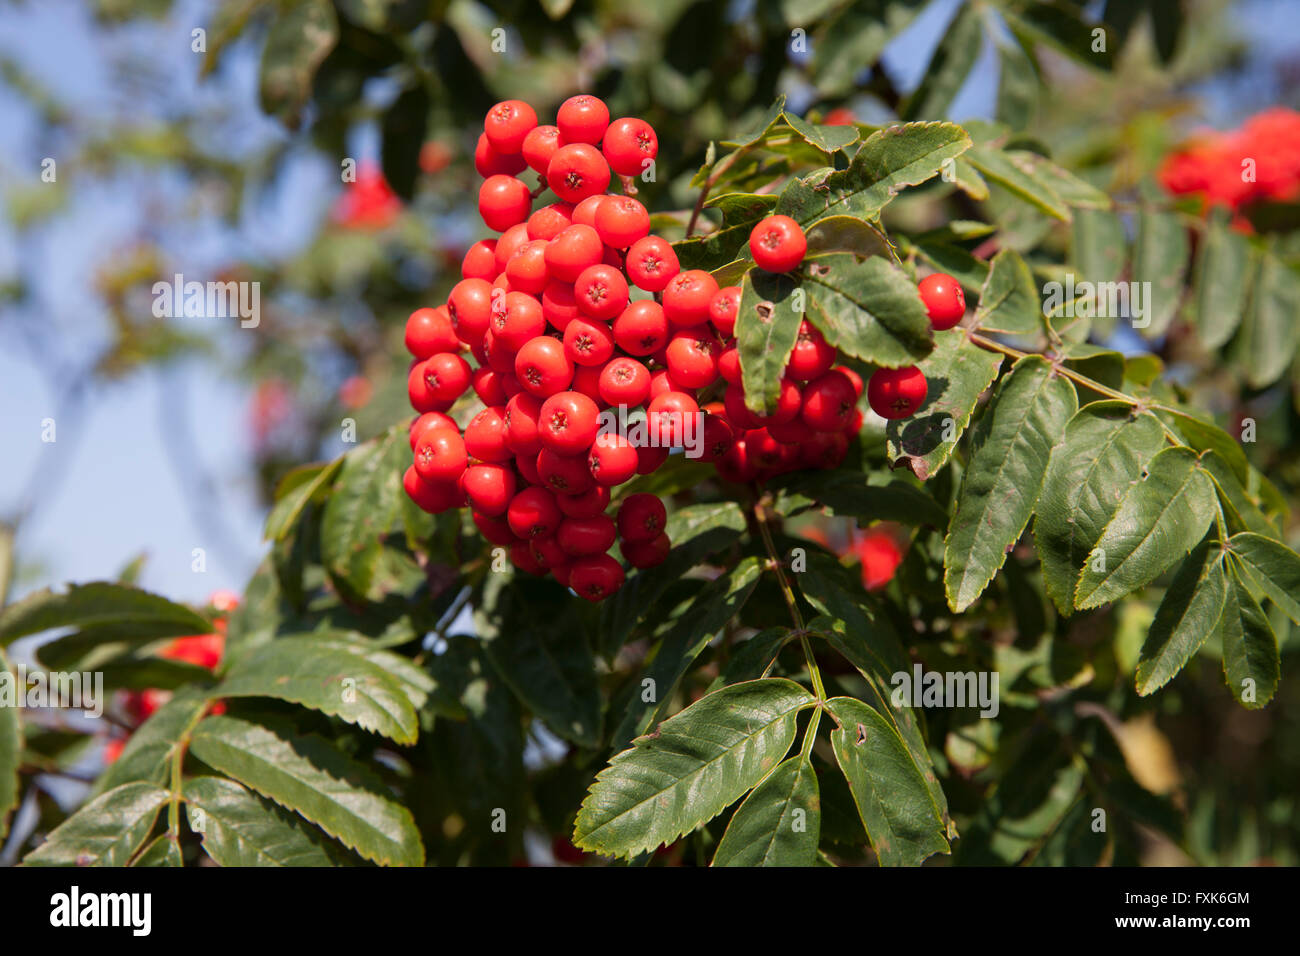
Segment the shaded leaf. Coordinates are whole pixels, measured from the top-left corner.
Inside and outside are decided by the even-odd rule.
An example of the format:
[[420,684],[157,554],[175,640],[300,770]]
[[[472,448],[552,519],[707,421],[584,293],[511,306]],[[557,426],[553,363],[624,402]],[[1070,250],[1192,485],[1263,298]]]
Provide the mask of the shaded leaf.
[[90,801],[55,829],[44,842],[23,859],[26,866],[125,866],[150,833],[160,810],[168,798],[168,792],[152,784],[136,782],[116,787]]
[[785,761],[749,794],[732,817],[713,857],[711,866],[814,866],[820,835],[820,796],[816,774],[807,758],[797,757]]

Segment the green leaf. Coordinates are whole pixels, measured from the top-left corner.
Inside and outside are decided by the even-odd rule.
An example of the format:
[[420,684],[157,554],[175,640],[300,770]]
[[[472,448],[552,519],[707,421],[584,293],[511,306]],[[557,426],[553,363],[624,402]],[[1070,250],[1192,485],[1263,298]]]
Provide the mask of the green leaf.
[[1174,408],[1158,414],[1178,431],[1189,446],[1198,452],[1213,451],[1228,465],[1232,472],[1243,485],[1250,481],[1250,466],[1240,443],[1212,422],[1200,417],[1203,413]]
[[773,678],[733,685],[706,696],[661,724],[654,733],[637,739],[632,748],[619,753],[596,778],[576,817],[574,842],[580,848],[610,856],[629,857],[669,843],[712,818],[762,780],[783,759],[795,737],[797,713],[815,701],[801,686],[785,679]]
[[955,611],[963,611],[979,597],[1006,559],[1007,552],[1027,526],[1044,479],[1052,451],[1078,406],[1073,386],[1038,355],[1021,358],[999,384],[989,408],[975,429],[971,459],[965,472],[945,544],[945,590],[949,605]]
[[[912,242],[906,237],[900,237],[900,245],[909,256],[913,252],[936,271],[945,272],[957,279],[969,297],[976,298],[986,279],[989,271],[988,263],[976,258],[963,248],[941,240],[918,239]],[[951,336],[938,336],[940,340]]]
[[786,760],[749,794],[733,815],[713,857],[712,866],[755,866],[804,867],[814,865],[820,838],[820,797],[817,777],[810,762],[802,756]]
[[1247,384],[1255,388],[1263,388],[1278,380],[1288,369],[1300,341],[1300,332],[1297,328],[1296,316],[1300,311],[1300,277],[1273,254],[1263,256],[1244,320],[1232,347],[1232,353],[1244,370]]
[[746,402],[753,411],[765,414],[775,409],[785,368],[797,339],[803,313],[794,307],[803,299],[805,293],[794,294],[799,287],[791,276],[775,275],[754,267],[747,272],[741,284],[742,292],[736,322],[737,347],[740,357]]
[[737,149],[753,146],[763,139],[773,127],[781,119],[785,105],[786,97],[782,94],[777,96],[774,102],[751,132],[734,140],[722,141],[721,145],[726,148]]
[[282,637],[237,659],[212,695],[223,698],[268,697],[288,701],[325,713],[403,744],[415,743],[418,732],[416,706],[404,685],[384,668],[382,661],[398,655],[376,651],[382,658],[372,661],[309,635]]
[[922,526],[945,527],[948,516],[946,510],[922,490],[902,480],[895,480],[886,485],[871,485],[868,477],[860,472],[836,470],[798,473],[782,482],[784,488],[776,502],[776,509],[787,516],[818,504],[828,507],[834,515],[856,517],[860,526],[873,521],[887,520]]
[[1122,273],[1126,261],[1127,243],[1123,223],[1117,214],[1111,211],[1094,209],[1080,209],[1075,211],[1071,229],[1072,260],[1083,280],[1095,283],[1117,281]]
[[1136,689],[1141,696],[1149,695],[1170,681],[1215,632],[1224,614],[1228,588],[1222,548],[1207,541],[1201,544],[1181,565],[1157,610],[1141,652],[1136,673]]
[[23,863],[28,866],[125,866],[150,833],[160,810],[169,797],[167,791],[148,783],[136,782],[117,787],[93,799],[55,829],[42,844],[24,858]]
[[271,25],[263,52],[260,70],[260,100],[263,111],[278,118],[291,128],[298,128],[302,111],[310,97],[313,77],[317,69],[338,41],[338,23],[332,4],[325,0],[291,0],[286,4],[281,4],[280,12]]
[[152,841],[135,859],[130,865],[134,867],[183,867],[183,859],[178,842],[170,833],[164,833]]
[[1069,221],[1071,217],[1069,207],[1050,185],[1017,163],[1010,154],[989,146],[982,145],[971,148],[965,158],[986,178],[1003,187],[1014,195],[1052,217],[1064,221]]
[[[8,832],[9,814],[19,803],[20,795],[19,769],[22,759],[24,745],[20,708],[17,701],[6,702],[4,693],[0,691],[0,843]],[[21,689],[4,653],[0,649],[0,689],[7,682],[21,694]]]
[[819,220],[806,231],[807,249],[806,258],[830,252],[851,252],[860,257],[877,256],[890,257],[889,239],[873,224],[850,216],[831,216]]
[[899,367],[914,364],[932,351],[935,344],[929,320],[914,283],[900,268],[884,258],[875,257],[862,260],[850,253],[836,253],[807,260],[802,288],[806,294],[807,318],[823,335],[827,341],[844,353],[877,365]]
[[888,456],[895,465],[906,464],[917,477],[924,481],[936,474],[947,462],[969,423],[979,397],[995,379],[1003,361],[1002,355],[975,346],[964,333],[937,336],[936,349],[917,365],[927,379],[927,398],[912,417],[888,421],[886,428]]
[[[340,475],[324,509],[321,527],[321,558],[333,581],[347,594],[379,604],[392,591],[400,590],[405,579],[400,569],[392,563],[396,553],[385,547],[382,538],[401,519],[403,494],[400,478],[410,456],[408,440],[401,435],[401,429],[392,429],[378,441],[365,443],[345,456]],[[418,574],[412,563],[411,570]]]
[[1024,335],[1032,335],[1043,331],[1043,315],[1037,286],[1032,273],[1022,258],[1014,250],[1004,249],[995,255],[980,293],[979,302],[974,318],[974,327],[987,331],[996,331]]
[[1094,402],[1079,410],[1066,426],[1063,443],[1052,455],[1039,499],[1034,534],[1048,596],[1064,616],[1072,613],[1074,592],[1084,563],[1119,506],[1122,495],[1138,479],[1151,459],[1163,446],[1165,436],[1157,420],[1148,413],[1134,414],[1130,405],[1116,401]]
[[1300,625],[1300,555],[1280,542],[1253,532],[1244,532],[1232,536],[1228,543],[1230,550],[1250,579],[1293,621]]
[[1228,598],[1219,631],[1222,647],[1224,673],[1227,686],[1239,702],[1248,709],[1261,709],[1273,698],[1279,678],[1280,666],[1277,639],[1268,619],[1241,578],[1234,556],[1229,568]]
[[1148,336],[1157,336],[1165,330],[1176,312],[1183,294],[1189,251],[1187,230],[1176,215],[1145,208],[1139,212],[1131,281],[1151,284],[1143,287],[1144,313],[1140,318],[1134,313],[1132,325]]
[[130,782],[144,782],[160,785],[168,784],[170,764],[175,749],[201,718],[208,704],[208,694],[192,690],[182,690],[161,706],[131,735],[117,761],[111,764],[95,784],[95,792],[102,793]]
[[183,789],[191,829],[201,834],[204,852],[219,865],[235,867],[284,866],[332,866],[341,863],[342,854],[313,827],[308,826],[302,819],[250,791],[235,781],[205,774],[185,781]]
[[844,149],[857,141],[861,134],[856,125],[836,125],[832,126],[811,124],[787,110],[782,117],[788,125],[799,137],[825,155],[825,160],[829,162],[831,153]]
[[1200,541],[1215,513],[1215,497],[1210,479],[1200,467],[1194,452],[1184,446],[1163,449],[1149,461],[1146,478],[1130,487],[1094,547],[1077,585],[1074,605],[1080,609],[1095,608],[1125,595],[1154,580]]
[[1207,348],[1216,349],[1228,342],[1240,323],[1246,299],[1247,281],[1250,276],[1250,246],[1244,236],[1228,228],[1225,213],[1218,211],[1210,216],[1197,258],[1194,295],[1196,320],[1200,337]]
[[857,78],[864,68],[874,64],[892,38],[904,30],[928,0],[858,0],[844,5],[838,14],[823,21],[814,36],[812,45],[817,54],[808,61],[812,77],[818,89],[828,97],[847,95],[854,89]]
[[1246,530],[1272,538],[1277,538],[1277,529],[1248,495],[1244,487],[1223,457],[1212,449],[1202,453],[1200,457],[1202,466],[1213,480],[1228,525],[1233,531]]
[[1108,195],[1044,156],[1027,150],[1008,150],[1006,154],[1016,166],[1048,187],[1069,206],[1098,210],[1110,210],[1112,203]]
[[618,652],[638,625],[648,618],[657,618],[657,605],[670,585],[681,579],[682,575],[714,553],[732,544],[746,528],[745,517],[734,500],[690,505],[670,513],[665,530],[674,546],[666,560],[659,566],[631,575],[622,588],[602,604],[598,635],[601,640],[600,652],[609,660]]
[[207,618],[183,606],[143,590],[115,583],[95,582],[82,585],[70,585],[62,595],[47,588],[34,593],[0,611],[0,648],[20,637],[60,627],[76,626],[81,627],[117,625],[125,629],[148,628],[153,636],[187,635],[211,632],[213,628]]
[[280,482],[276,490],[276,502],[267,518],[264,535],[267,540],[280,541],[287,537],[297,523],[309,502],[320,503],[324,498],[324,493],[341,469],[344,460],[342,456],[327,464],[303,466],[288,473]]
[[972,5],[963,5],[958,11],[934,51],[920,83],[901,109],[899,117],[905,120],[936,119],[945,116],[954,99],[964,84],[980,53],[984,34],[979,9]]
[[528,580],[523,575],[488,574],[480,604],[475,610],[475,630],[490,661],[519,698],[556,733],[583,747],[596,748],[602,732],[602,700],[595,661],[583,623],[565,589],[552,582]]
[[211,716],[199,724],[192,737],[191,750],[203,762],[309,820],[365,858],[384,865],[420,866],[424,859],[423,845],[409,810],[392,800],[385,785],[369,770],[318,736],[296,736],[290,740],[264,726],[228,716]]
[[952,123],[911,123],[886,128],[873,133],[862,145],[847,168],[839,171],[820,171],[801,179],[792,180],[782,192],[776,208],[777,213],[790,216],[806,227],[829,215],[849,215],[864,219],[874,219],[884,206],[906,187],[920,184],[937,175],[946,160],[953,159],[970,148],[971,140],[964,130]]
[[708,688],[709,692],[728,685],[761,678],[787,642],[793,639],[793,631],[787,626],[779,626],[766,629],[745,640],[733,644],[725,661],[721,666],[718,676]]
[[757,558],[748,556],[731,570],[710,582],[701,590],[688,611],[679,618],[662,638],[653,659],[637,681],[642,688],[653,687],[653,698],[648,702],[639,694],[628,708],[613,736],[614,746],[625,746],[634,737],[647,731],[672,697],[673,691],[686,672],[718,632],[742,609],[758,582],[761,568]]
[[831,732],[831,742],[838,763],[848,782],[872,846],[882,866],[917,866],[934,853],[950,853],[944,820],[899,735],[878,712],[860,701],[845,697],[837,697],[827,701],[827,709],[839,725]]
[[1026,129],[1035,118],[1038,108],[1040,79],[1035,62],[1026,49],[1014,39],[1006,41],[995,38],[999,62],[999,74],[995,114],[997,120],[1016,130]]
[[1106,32],[1100,49],[1094,49],[1098,44],[1093,35],[1097,25],[1083,21],[1079,6],[1056,0],[1036,0],[1036,2],[1017,7],[1013,10],[1000,6],[1000,10],[1011,28],[1017,34],[1043,42],[1078,62],[1096,69],[1109,71],[1113,66],[1115,49],[1123,43],[1123,37],[1116,37],[1102,25]]

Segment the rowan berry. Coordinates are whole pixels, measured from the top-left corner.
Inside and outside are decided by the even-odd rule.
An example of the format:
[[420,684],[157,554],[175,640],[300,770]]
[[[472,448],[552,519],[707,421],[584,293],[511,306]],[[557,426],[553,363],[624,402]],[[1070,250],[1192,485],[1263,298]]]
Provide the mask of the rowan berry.
[[599,484],[612,487],[623,483],[635,475],[639,461],[636,448],[623,436],[615,432],[607,432],[596,437],[590,447],[588,463],[592,475]]
[[505,465],[494,463],[481,463],[472,465],[465,469],[460,480],[464,492],[468,500],[475,509],[489,516],[499,516],[505,512],[509,502],[515,492],[516,480],[513,470]]
[[718,378],[717,353],[721,350],[711,330],[706,324],[693,327],[680,329],[673,333],[666,348],[667,366],[669,377],[675,387],[683,389],[703,388],[713,383]]
[[543,485],[559,495],[580,495],[592,488],[596,483],[589,470],[586,455],[561,455],[550,448],[544,446],[536,458],[537,471]]
[[803,394],[803,403],[801,415],[803,422],[815,431],[826,432],[841,430],[851,419],[856,406],[857,396],[849,377],[836,370],[831,370],[806,385]]
[[486,239],[475,242],[467,251],[462,262],[461,273],[463,279],[479,278],[490,282],[494,280],[501,270],[497,267],[495,255],[496,239]]
[[603,514],[610,503],[610,489],[602,485],[593,484],[589,489],[579,494],[558,496],[557,501],[561,511],[568,517],[577,518],[586,518]]
[[584,143],[599,146],[609,124],[610,116],[608,108],[600,98],[585,94],[580,94],[566,100],[559,108],[556,121],[560,134],[566,143]]
[[646,493],[637,493],[628,496],[620,505],[617,515],[617,523],[618,535],[623,541],[634,542],[651,540],[664,530],[668,518],[664,503],[657,495]]
[[567,517],[562,520],[556,533],[557,542],[565,554],[575,557],[605,553],[616,541],[615,523],[605,513],[587,517]]
[[492,544],[509,547],[517,543],[519,539],[511,529],[508,520],[498,517],[490,517],[477,511],[471,511],[472,520],[484,538]]
[[576,223],[557,234],[549,243],[545,251],[545,261],[551,277],[563,282],[574,283],[583,271],[600,263],[603,255],[603,245],[595,228]]
[[471,345],[480,341],[489,327],[492,302],[492,286],[483,279],[472,278],[462,280],[452,288],[447,305],[455,334],[460,341]]
[[648,236],[650,229],[650,218],[645,206],[636,199],[625,196],[610,196],[597,208],[594,218],[594,225],[603,242],[614,249],[626,249],[638,241]]
[[543,446],[561,455],[577,455],[585,452],[596,438],[599,425],[599,412],[595,403],[585,395],[571,391],[563,391],[550,397],[542,404],[538,421],[540,438]]
[[535,240],[550,240],[574,223],[572,217],[575,207],[569,203],[557,202],[543,207],[532,213],[526,223],[529,238]]
[[496,104],[488,111],[484,124],[484,132],[493,149],[502,154],[513,155],[520,153],[527,134],[538,125],[536,111],[528,104],[519,100],[507,100]]
[[532,200],[527,186],[520,180],[511,176],[495,175],[486,179],[480,188],[478,202],[480,215],[486,225],[495,231],[502,232],[511,227],[525,222],[529,215]]
[[460,506],[462,499],[455,481],[427,481],[419,475],[414,466],[409,466],[403,476],[403,486],[407,496],[422,510],[434,515]]
[[576,558],[572,561],[569,576],[569,586],[580,596],[594,603],[604,600],[617,591],[624,584],[625,575],[621,565],[606,553]]
[[515,375],[525,390],[541,398],[545,398],[567,389],[573,378],[573,364],[566,354],[562,343],[553,338],[542,336],[528,341],[519,350],[515,359]]
[[665,289],[670,281],[680,273],[680,265],[674,250],[668,242],[660,237],[648,235],[636,241],[629,247],[626,259],[626,268],[629,279],[640,289],[650,292],[659,292]]
[[620,552],[632,567],[644,570],[661,564],[669,555],[671,548],[671,543],[666,533],[661,533],[648,541],[626,542],[620,542]]
[[541,293],[549,281],[549,277],[543,254],[548,244],[545,240],[532,240],[520,246],[507,262],[505,274],[509,281],[511,290],[534,296]]
[[689,270],[676,275],[663,290],[662,303],[665,315],[671,325],[687,327],[697,325],[708,319],[711,299],[718,291],[717,282],[710,274],[701,270]]
[[[513,353],[517,353],[528,342],[544,333],[546,325],[542,306],[534,296],[525,293],[512,291],[499,297],[493,305],[490,329],[495,339]],[[514,370],[512,358],[510,370]]]
[[545,176],[551,159],[559,147],[560,131],[555,125],[537,125],[526,134],[521,145],[522,158],[528,166],[541,175]]
[[800,323],[795,344],[787,364],[786,375],[798,381],[807,381],[818,377],[828,371],[834,363],[836,356],[836,349],[826,342],[820,331],[805,320]]
[[773,273],[785,273],[797,267],[802,261],[807,248],[806,238],[799,224],[793,219],[784,215],[773,215],[759,221],[752,229],[749,240],[749,250],[755,262],[760,268]]
[[644,357],[660,350],[668,343],[669,325],[663,309],[659,304],[651,300],[638,300],[629,304],[614,321],[612,329],[615,341],[619,348],[633,356]]
[[420,477],[429,482],[455,482],[465,470],[468,464],[467,445],[457,430],[441,428],[431,428],[422,433],[414,451],[414,467]]
[[605,159],[595,147],[582,143],[575,143],[557,148],[548,165],[546,179],[551,190],[564,201],[577,203],[590,196],[605,192],[610,183],[610,168]]
[[621,313],[627,307],[629,292],[625,278],[619,270],[603,263],[585,268],[574,282],[575,299],[580,310],[589,317],[609,321]]
[[506,443],[507,429],[504,419],[505,406],[490,406],[477,414],[466,427],[464,435],[464,446],[469,456],[477,460],[487,462],[506,462],[512,457],[512,452]]
[[870,377],[867,387],[868,400],[871,407],[877,414],[886,419],[899,419],[912,416],[924,401],[928,390],[926,378],[918,367],[910,366],[903,368],[878,368]]
[[609,328],[605,323],[579,316],[566,325],[563,338],[565,353],[576,365],[588,367],[603,366],[612,356],[615,345],[613,336]]
[[918,285],[918,291],[929,316],[932,328],[940,331],[950,329],[958,324],[964,316],[966,307],[963,289],[958,281],[946,273],[934,273],[922,279]]
[[650,388],[650,373],[644,365],[632,358],[621,356],[612,359],[601,369],[599,379],[599,391],[602,398],[608,405],[634,408],[643,404],[648,400]]
[[513,496],[507,508],[507,520],[511,531],[521,539],[546,537],[556,532],[562,521],[562,516],[554,495],[543,487],[530,487],[522,490]]
[[624,117],[611,122],[605,132],[602,143],[602,151],[610,167],[619,175],[634,176],[642,173],[657,156],[658,148],[657,135],[649,124],[638,118]]
[[522,156],[503,154],[494,149],[485,134],[479,134],[474,155],[475,168],[481,177],[488,178],[494,175],[514,175],[526,169],[526,162]]

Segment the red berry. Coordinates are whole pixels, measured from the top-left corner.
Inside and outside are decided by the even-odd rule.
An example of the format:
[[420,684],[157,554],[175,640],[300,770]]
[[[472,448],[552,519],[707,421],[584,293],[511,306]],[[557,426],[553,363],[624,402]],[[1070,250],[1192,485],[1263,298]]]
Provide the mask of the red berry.
[[566,354],[562,343],[553,338],[543,336],[531,340],[521,347],[515,358],[515,375],[525,390],[541,398],[546,398],[566,389],[573,379],[573,364]]
[[806,320],[801,322],[794,347],[786,369],[788,376],[798,381],[807,381],[818,377],[828,371],[834,363],[836,356],[836,349],[827,343],[820,332]]
[[729,384],[739,384],[742,379],[742,372],[739,353],[736,346],[732,345],[722,350],[718,357],[718,370],[721,377]]
[[637,287],[650,292],[664,291],[668,284],[680,271],[680,265],[672,246],[659,236],[645,236],[632,244],[627,253],[626,266],[628,277]]
[[676,275],[664,288],[662,301],[664,312],[670,324],[678,326],[694,326],[708,320],[711,299],[718,291],[717,282],[710,274],[701,270],[689,270]]
[[514,458],[515,467],[528,485],[540,485],[544,484],[538,471],[536,461],[537,454],[535,451],[531,456],[516,454]]
[[700,459],[707,462],[715,461],[722,457],[731,447],[735,439],[735,432],[725,419],[716,414],[709,414],[704,417],[703,426],[703,439]]
[[562,516],[554,495],[543,487],[530,487],[518,492],[510,501],[507,511],[507,520],[511,531],[520,538],[546,537],[556,532],[561,524]]
[[887,419],[899,419],[911,416],[924,402],[927,392],[927,384],[924,374],[915,365],[900,369],[884,368],[877,369],[870,377],[867,388],[868,401],[872,409],[880,416]]
[[639,300],[629,304],[613,322],[613,334],[617,346],[632,355],[641,357],[651,355],[665,346],[668,340],[669,326],[663,308],[653,300]]
[[807,248],[806,238],[799,224],[793,219],[784,215],[773,215],[759,221],[752,229],[749,240],[749,250],[757,265],[768,272],[783,273],[796,268],[802,261]]
[[492,303],[492,287],[486,280],[475,278],[463,279],[452,288],[447,305],[455,334],[462,342],[471,345],[481,341],[489,326]]
[[676,330],[667,345],[666,354],[669,377],[676,387],[684,389],[703,388],[713,383],[718,378],[717,357],[720,348],[710,328],[706,325]]
[[419,415],[412,423],[409,429],[410,446],[413,453],[420,438],[425,430],[431,428],[448,428],[454,431],[460,431],[455,421],[447,415],[437,411],[431,411]]
[[644,444],[636,447],[638,459],[637,475],[646,475],[655,472],[668,459],[670,450],[666,447],[660,447]]
[[[542,307],[534,297],[523,292],[512,291],[496,298],[491,315],[491,332],[497,342],[513,353],[517,353],[528,342],[544,333],[546,326]],[[511,371],[514,364],[511,359]]]
[[440,481],[430,482],[421,477],[413,466],[407,468],[403,476],[403,486],[406,493],[417,506],[428,513],[435,514],[460,506],[462,499],[455,481]]
[[557,202],[543,207],[532,213],[526,224],[529,237],[534,240],[549,240],[553,238],[573,223],[572,217],[575,207],[569,203]]
[[572,391],[579,392],[592,400],[598,407],[602,407],[606,404],[600,394],[599,382],[602,366],[591,366],[575,365],[574,377],[570,387]]
[[552,191],[564,201],[576,203],[590,196],[605,192],[610,183],[610,169],[605,159],[595,147],[581,142],[559,147],[552,157],[546,173],[547,182]]
[[548,324],[559,331],[564,331],[569,322],[581,315],[576,303],[572,284],[552,279],[543,291],[541,300],[543,314]]
[[599,484],[611,487],[621,484],[636,474],[639,461],[636,448],[623,436],[614,432],[607,432],[596,437],[591,446],[588,461],[589,467],[593,476]]
[[650,217],[644,205],[634,198],[623,196],[611,196],[598,206],[594,219],[595,227],[604,244],[616,249],[625,249],[648,235],[650,228]]
[[946,273],[935,273],[924,277],[918,285],[918,291],[929,316],[933,329],[942,331],[956,326],[964,316],[966,307],[963,289],[956,279]]
[[521,147],[522,159],[535,171],[544,177],[550,161],[559,146],[560,131],[555,125],[537,125],[525,135]]
[[545,261],[551,275],[560,281],[573,283],[585,269],[600,264],[604,247],[596,230],[590,226],[575,224],[561,231],[549,243],[545,251]]
[[474,156],[475,167],[480,176],[486,178],[496,175],[513,175],[523,171],[527,167],[524,158],[520,156],[502,154],[493,148],[485,134],[479,134]]
[[530,105],[520,100],[506,100],[495,105],[488,111],[484,124],[484,132],[493,149],[502,154],[513,155],[520,153],[527,134],[538,125],[536,113]]
[[511,176],[495,175],[486,179],[479,190],[478,207],[481,218],[490,229],[501,232],[528,219],[532,201],[528,187],[522,181]]
[[599,146],[609,123],[610,116],[606,103],[594,96],[582,94],[567,99],[559,108],[556,121],[560,133],[566,143],[584,143]]
[[648,541],[629,542],[625,541],[620,544],[620,550],[623,556],[635,569],[646,569],[659,565],[667,558],[671,548],[670,540],[666,533],[661,533]]
[[595,483],[588,466],[586,455],[567,456],[561,455],[549,448],[544,447],[537,456],[537,470],[543,484],[558,495],[580,495],[592,488]]
[[757,464],[750,458],[745,438],[738,438],[733,445],[715,464],[717,471],[725,480],[740,484],[753,480],[758,474]]
[[587,491],[574,495],[561,495],[556,498],[561,511],[568,517],[579,518],[586,518],[603,514],[610,501],[610,492],[608,488],[598,484],[593,484]]
[[574,455],[584,453],[596,438],[599,425],[599,411],[595,403],[585,395],[571,391],[563,391],[550,397],[542,404],[539,420],[539,435],[543,446],[561,455]]
[[600,193],[588,197],[574,206],[574,212],[572,218],[573,223],[580,224],[595,228],[595,213],[608,197],[605,193]]
[[456,337],[446,305],[435,308],[423,308],[415,310],[408,319],[405,329],[405,344],[409,352],[417,358],[425,358],[437,352],[452,352],[459,349],[460,343]]
[[518,538],[511,529],[508,521],[499,517],[490,517],[479,512],[472,511],[471,516],[474,523],[484,538],[492,544],[509,547],[518,542]]
[[657,137],[652,127],[643,120],[636,118],[619,118],[609,124],[602,141],[602,151],[611,168],[620,175],[634,176],[642,173],[649,163],[657,157],[658,147]]
[[847,366],[842,365],[833,367],[840,372],[848,377],[854,388],[857,397],[861,398],[864,392],[864,383],[860,375],[854,370]]
[[528,544],[531,553],[541,566],[547,569],[551,569],[562,566],[568,563],[568,557],[559,546],[553,535],[552,536],[529,539]]
[[485,405],[494,406],[504,406],[508,400],[508,396],[502,383],[504,378],[503,373],[498,372],[489,367],[481,367],[473,370],[471,374],[471,385],[476,394]]
[[513,455],[506,442],[507,428],[504,420],[505,406],[493,406],[480,411],[465,429],[464,446],[470,457],[485,462],[507,462]]
[[801,415],[803,422],[815,431],[823,432],[840,431],[851,419],[856,407],[857,396],[850,378],[839,371],[831,370],[806,385],[803,394],[803,403]]
[[523,244],[531,241],[526,224],[522,222],[507,229],[496,241],[494,248],[494,257],[497,275],[504,273],[507,263]]
[[625,576],[621,565],[607,554],[596,554],[573,559],[569,576],[569,586],[582,597],[593,602],[602,601],[614,593],[622,586]]
[[610,359],[614,350],[614,339],[609,327],[602,322],[580,317],[571,321],[566,325],[563,341],[566,355],[577,365],[589,367],[601,366]]
[[[458,354],[445,352],[432,355],[416,366],[420,378],[428,394],[436,403],[449,405],[462,395],[469,386],[471,370],[469,365]],[[420,411],[443,410],[434,408],[425,408]]]
[[662,532],[666,524],[667,514],[664,504],[656,495],[645,493],[630,494],[621,504],[617,514],[617,526],[620,539],[627,542],[650,541]]
[[650,373],[643,364],[629,357],[617,357],[608,362],[600,372],[599,391],[603,400],[609,405],[634,408],[642,404],[649,398],[650,382]]
[[689,394],[679,391],[666,391],[652,398],[647,408],[649,434],[653,443],[667,447],[678,447],[686,444],[686,439],[696,425],[700,414],[698,404]]
[[[548,244],[545,240],[532,240],[521,245],[507,262],[505,273],[512,290],[533,295],[540,294],[548,283],[549,277],[543,254]],[[540,307],[538,313],[540,318]]]
[[466,443],[457,431],[444,428],[430,428],[420,435],[414,453],[414,467],[420,477],[429,482],[455,482],[466,469],[468,460]]
[[619,270],[603,263],[587,267],[578,277],[574,284],[575,299],[580,310],[589,317],[608,321],[619,315],[627,307],[629,292],[626,281]]
[[742,383],[738,381],[728,386],[723,395],[725,412],[729,423],[735,428],[743,431],[762,427],[763,423],[747,406]]
[[614,543],[616,538],[614,521],[602,513],[591,517],[567,517],[560,523],[556,536],[557,542],[565,554],[576,557],[605,553]]
[[713,326],[724,339],[733,336],[741,295],[741,290],[739,286],[728,286],[719,289],[710,300],[709,311],[709,319]]
[[863,587],[870,592],[884,588],[893,577],[904,556],[897,541],[889,533],[879,530],[867,531],[855,549],[861,561],[861,574]]
[[489,516],[499,516],[505,512],[509,502],[514,497],[516,482],[514,472],[507,466],[493,463],[473,464],[464,471],[461,483],[466,496],[473,508]]
[[495,248],[498,240],[492,239],[485,239],[474,243],[467,251],[462,262],[461,274],[464,279],[478,278],[490,282],[496,278],[500,271],[495,261]]
[[516,455],[523,456],[531,455],[534,459],[541,446],[538,423],[541,412],[541,400],[525,391],[514,396],[507,402],[503,420],[507,430],[506,444]]
[[524,572],[541,577],[548,571],[546,565],[530,546],[530,542],[518,541],[510,547],[510,557],[513,564]]
[[765,426],[785,424],[793,421],[799,417],[801,410],[806,403],[807,390],[801,390],[798,384],[787,378],[783,378],[780,384],[776,410],[767,415],[755,415],[755,418]]

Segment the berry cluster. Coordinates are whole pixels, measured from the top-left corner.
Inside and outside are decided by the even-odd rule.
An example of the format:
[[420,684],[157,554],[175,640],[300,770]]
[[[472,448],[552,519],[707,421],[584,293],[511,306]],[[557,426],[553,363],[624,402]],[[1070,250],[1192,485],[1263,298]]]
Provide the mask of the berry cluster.
[[[851,369],[836,366],[837,351],[807,322],[802,323],[774,412],[760,417],[746,407],[734,331],[742,292],[738,286],[721,287],[707,271],[682,270],[670,243],[650,233],[650,213],[634,196],[633,178],[654,162],[659,147],[654,130],[640,118],[614,119],[600,98],[579,94],[561,105],[554,126],[540,124],[530,105],[512,99],[490,108],[475,151],[475,166],[484,179],[477,199],[480,216],[499,237],[471,245],[446,305],[416,310],[406,324],[406,344],[413,357],[407,391],[418,416],[409,430],[414,463],[403,476],[406,493],[431,514],[466,505],[486,540],[509,549],[514,565],[532,574],[550,574],[588,600],[601,601],[623,585],[624,567],[608,553],[617,540],[623,559],[636,569],[663,562],[670,548],[664,503],[651,493],[626,496],[612,518],[607,512],[613,487],[660,468],[672,447],[685,447],[733,482],[760,480],[798,468],[838,466],[861,422],[862,381]],[[807,246],[803,231],[791,218],[774,214],[755,225],[748,246],[758,267],[786,273],[801,265]],[[877,371],[867,391],[872,407],[891,418],[910,414],[925,398],[925,378],[917,369]],[[462,429],[445,412],[471,387],[485,407]],[[931,293],[944,316],[961,289],[948,279]],[[536,191],[516,176],[530,167],[540,176]],[[558,200],[534,210],[534,202],[548,187]],[[616,173],[625,192],[607,192]]]

